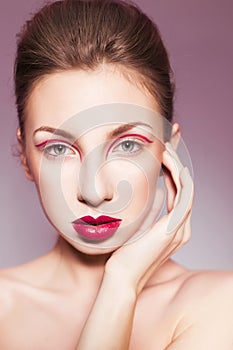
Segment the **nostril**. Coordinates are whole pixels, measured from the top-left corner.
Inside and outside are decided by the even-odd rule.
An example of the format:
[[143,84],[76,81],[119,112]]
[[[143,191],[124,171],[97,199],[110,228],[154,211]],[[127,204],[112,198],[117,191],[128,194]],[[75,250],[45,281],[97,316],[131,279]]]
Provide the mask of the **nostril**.
[[83,197],[84,196],[78,195],[77,200],[78,198],[78,201],[89,206],[95,206],[94,202],[89,200],[88,199]]
[[78,201],[85,204],[90,205],[91,203],[91,201],[84,197],[80,194],[77,196]]
[[95,207],[106,201],[109,202],[112,200],[112,196],[103,196],[99,197],[95,196],[85,196],[80,193],[80,194],[77,195],[77,200],[80,202],[89,206]]

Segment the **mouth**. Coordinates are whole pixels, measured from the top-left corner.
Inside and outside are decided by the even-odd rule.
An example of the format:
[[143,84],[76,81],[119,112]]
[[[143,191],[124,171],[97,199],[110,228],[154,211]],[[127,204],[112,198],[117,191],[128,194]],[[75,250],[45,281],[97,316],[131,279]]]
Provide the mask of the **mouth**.
[[115,234],[120,225],[122,220],[120,219],[107,216],[99,216],[98,218],[94,218],[91,216],[85,216],[73,221],[72,223],[73,227],[78,234],[82,237],[88,240],[95,241],[105,240],[105,239],[109,238]]

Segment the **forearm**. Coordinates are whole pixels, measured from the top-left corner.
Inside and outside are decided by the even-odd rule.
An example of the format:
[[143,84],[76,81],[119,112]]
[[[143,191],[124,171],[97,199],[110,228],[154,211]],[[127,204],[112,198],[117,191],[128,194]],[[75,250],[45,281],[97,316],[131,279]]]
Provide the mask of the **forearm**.
[[132,328],[136,301],[136,294],[131,288],[123,287],[121,283],[108,276],[105,276],[95,302],[88,318],[81,334],[76,350],[100,350],[98,349],[107,350],[128,350]]

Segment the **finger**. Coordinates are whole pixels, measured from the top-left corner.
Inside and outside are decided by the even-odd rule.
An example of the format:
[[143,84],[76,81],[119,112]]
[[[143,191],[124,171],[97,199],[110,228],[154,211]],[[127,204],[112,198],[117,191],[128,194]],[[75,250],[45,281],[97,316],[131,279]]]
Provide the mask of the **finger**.
[[179,249],[188,242],[191,236],[191,228],[190,224],[191,218],[191,211],[183,224],[176,232],[176,234],[172,242],[167,248],[162,256],[161,255],[162,258],[159,265],[160,266],[167,260]]
[[140,282],[140,288],[142,289],[149,279],[154,273],[157,270],[183,245],[186,244],[190,237],[191,232],[190,229],[190,221],[191,213],[190,213],[187,218],[184,224],[177,230],[177,234],[170,244],[164,246],[157,258],[148,268]]
[[171,234],[172,232],[176,231],[178,227],[182,225],[185,219],[188,215],[191,210],[193,201],[194,193],[194,187],[192,179],[189,172],[188,168],[185,168],[181,170],[180,178],[182,186],[182,190],[180,192],[180,198],[179,202],[174,208],[168,215],[168,224],[166,232],[167,234]]
[[[161,232],[162,235],[156,235],[157,243],[157,247],[162,248],[171,242],[171,240],[174,240],[177,234],[177,230],[183,225],[186,218],[189,214],[192,206],[193,194],[193,183],[190,175],[186,171],[183,175],[181,171],[181,177],[180,181],[182,190],[181,191],[181,199],[177,205],[170,213],[165,215],[158,221],[153,225],[153,229],[151,229],[152,224],[154,219],[153,214],[154,216],[153,209],[146,220],[141,227],[139,232],[143,233],[146,231],[151,230],[152,231],[145,242],[148,240],[147,245],[150,240],[152,246],[154,241],[154,236],[153,232]],[[173,237],[168,239],[168,237],[171,233],[175,233]],[[162,195],[162,192],[158,191],[157,196]],[[157,202],[155,197],[155,209]],[[166,233],[165,235],[162,233]]]
[[176,159],[177,165],[180,170],[183,168],[183,165],[176,151],[171,144],[172,143],[166,142],[165,145],[167,151]]
[[172,209],[173,208],[176,195],[177,191],[176,186],[169,171],[164,166],[163,173],[164,177],[164,181],[167,191],[166,200],[167,212],[169,213]]
[[185,222],[184,230],[183,241],[185,245],[190,239],[191,235],[191,210]]
[[168,235],[168,237],[172,237],[171,245],[179,248],[180,247],[187,243],[190,238],[191,234],[191,227],[190,223],[191,219],[191,210],[183,222],[183,223],[175,232],[173,235]]
[[[165,184],[169,186],[167,188],[168,192],[168,207],[169,211],[176,205],[179,200],[180,190],[181,188],[179,176],[181,171],[184,167],[181,162],[177,154],[170,144],[169,143],[165,143],[166,147],[166,151],[164,151],[163,156],[163,162],[167,169],[169,170],[165,172],[165,180],[166,180]],[[174,191],[174,183],[176,187],[176,194]],[[168,181],[169,175],[169,171],[170,173],[170,181]],[[172,184],[171,186],[172,182],[174,182],[173,185]]]
[[191,212],[190,212],[187,217],[185,221],[181,226],[176,232],[176,234],[172,240],[173,241],[167,241],[167,245],[164,245],[156,259],[153,263],[148,269],[145,275],[145,280],[150,277],[156,269],[157,269],[177,251],[177,250],[188,242],[191,236],[191,228],[190,224],[191,216]]

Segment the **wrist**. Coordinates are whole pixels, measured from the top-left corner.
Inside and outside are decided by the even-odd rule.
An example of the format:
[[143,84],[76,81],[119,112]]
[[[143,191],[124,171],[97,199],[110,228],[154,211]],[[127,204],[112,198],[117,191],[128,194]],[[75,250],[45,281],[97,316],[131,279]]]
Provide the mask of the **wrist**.
[[123,275],[122,277],[118,274],[114,275],[107,272],[105,272],[102,283],[101,288],[103,290],[109,295],[113,298],[116,297],[118,301],[119,299],[124,300],[128,302],[136,302],[137,297],[136,288],[135,289],[132,283],[130,283]]

